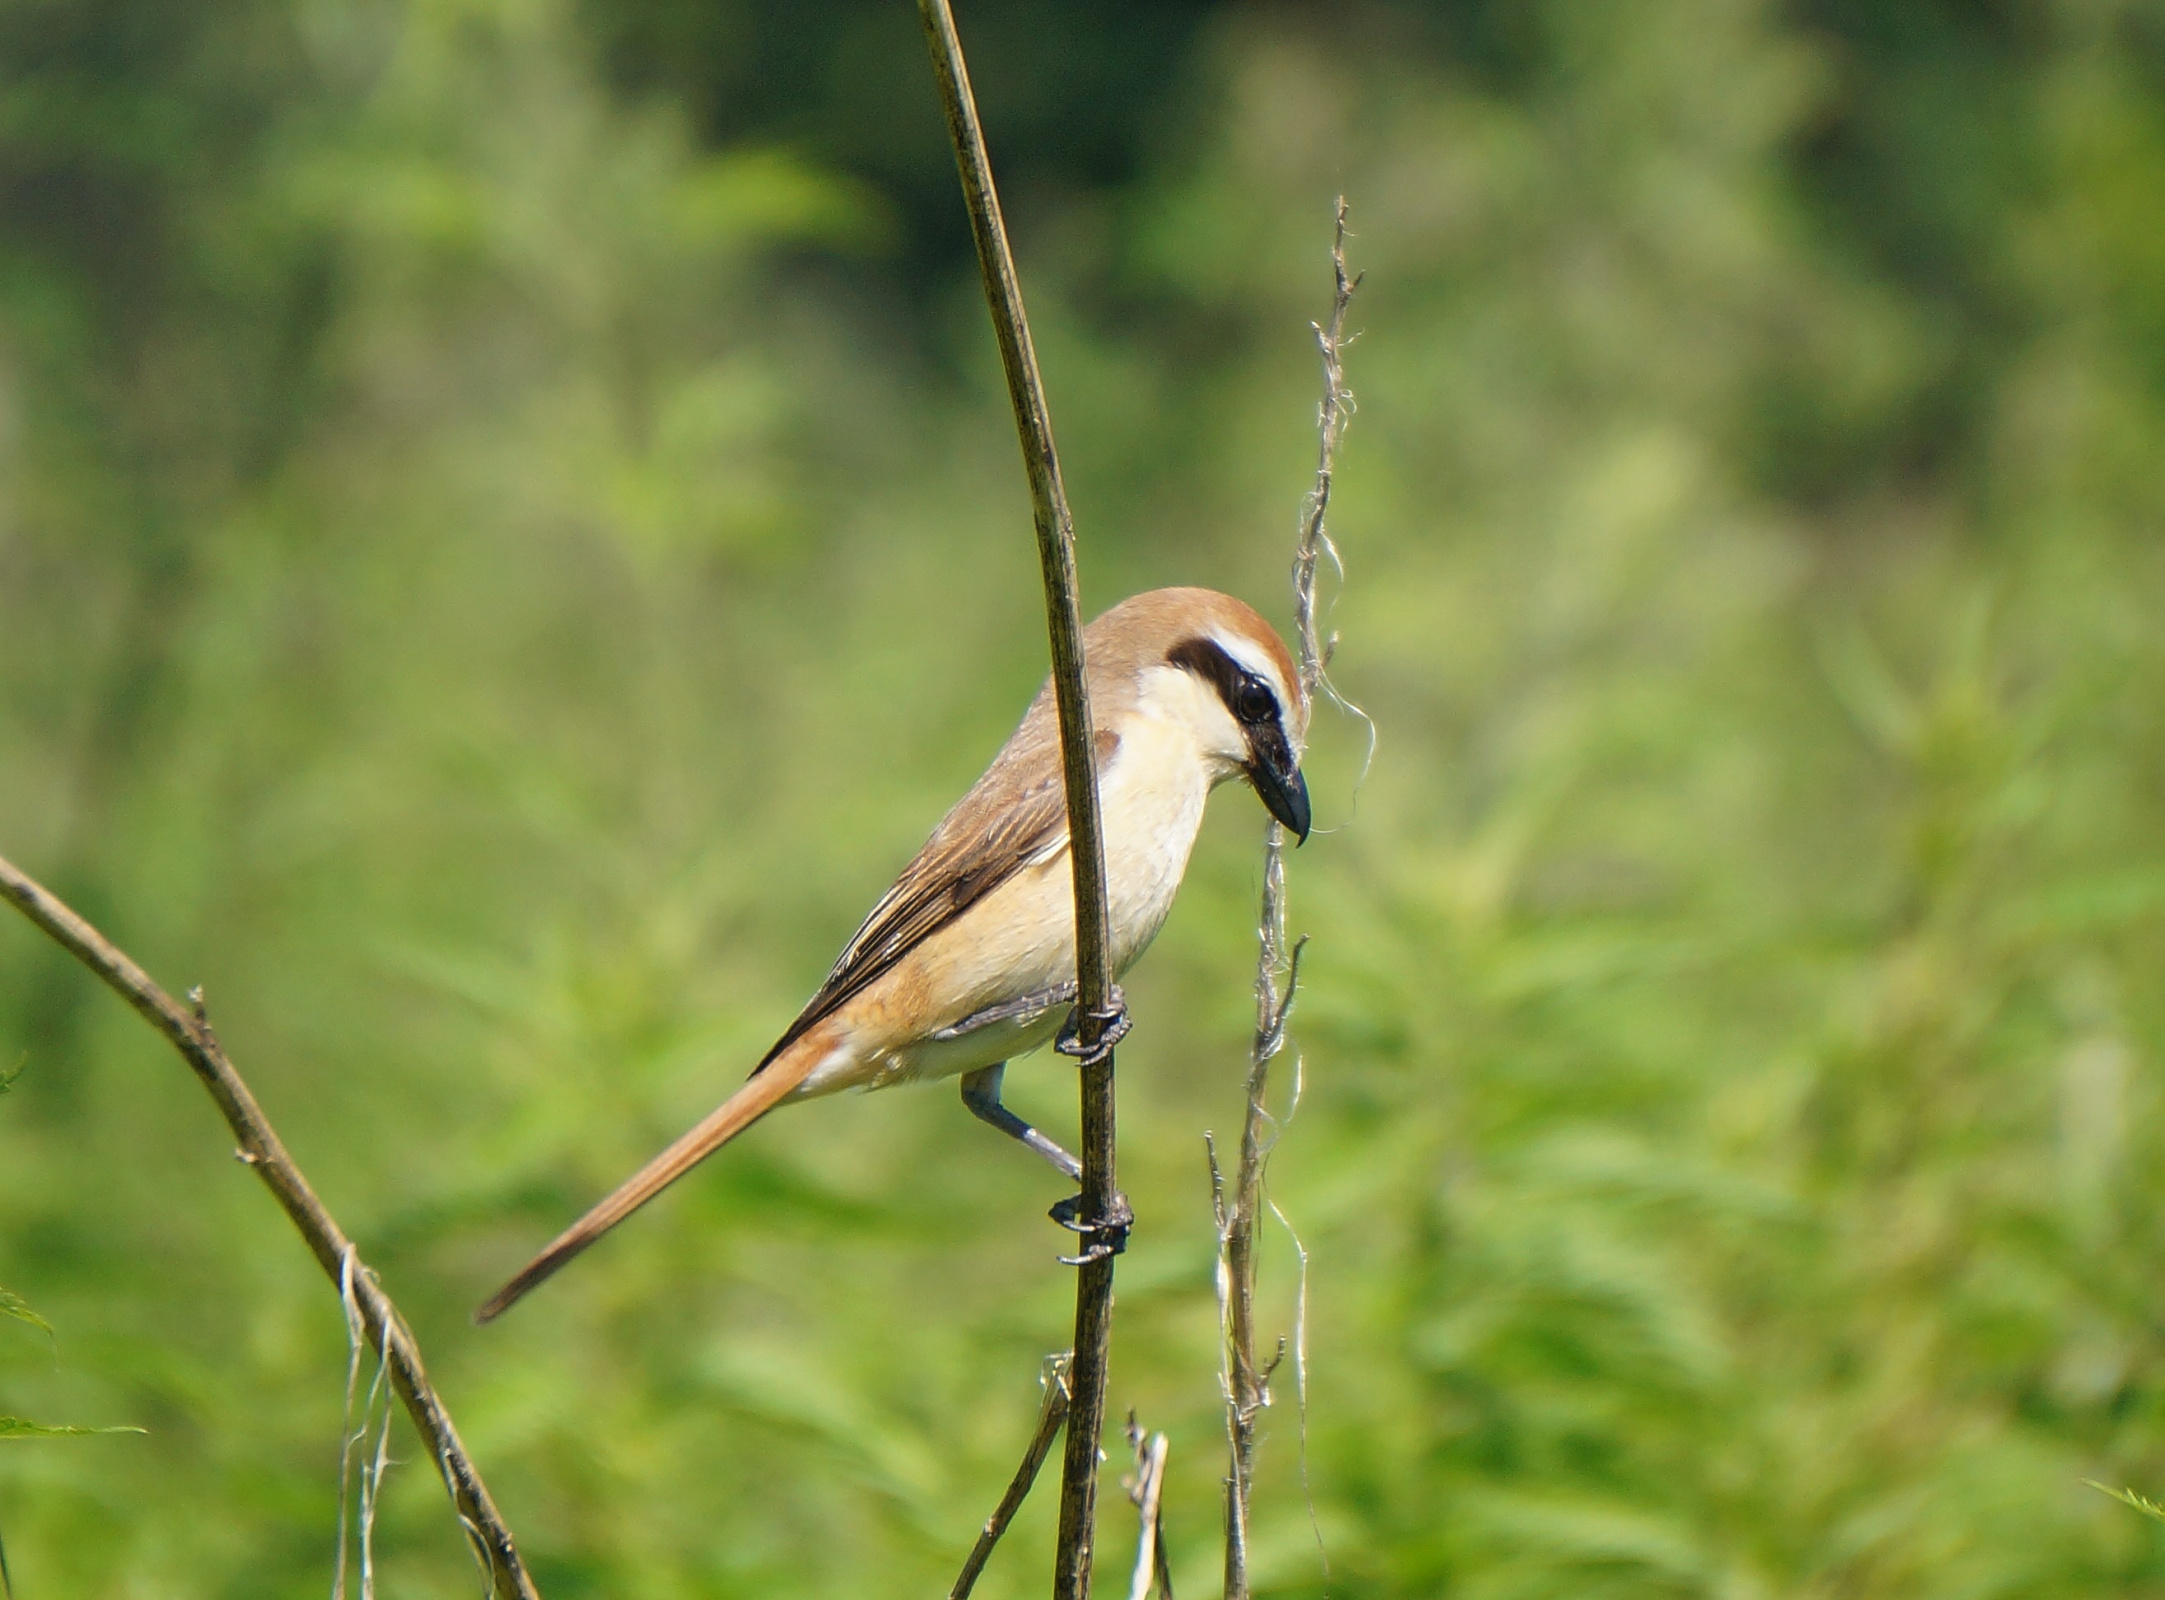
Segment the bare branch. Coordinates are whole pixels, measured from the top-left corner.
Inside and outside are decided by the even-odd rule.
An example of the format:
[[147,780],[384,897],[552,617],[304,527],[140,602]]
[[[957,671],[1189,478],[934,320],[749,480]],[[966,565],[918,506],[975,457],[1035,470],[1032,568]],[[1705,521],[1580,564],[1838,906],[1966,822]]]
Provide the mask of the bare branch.
[[1044,1396],[1035,1432],[1002,1498],[983,1527],[950,1592],[949,1600],[967,1600],[993,1551],[1031,1489],[1054,1440],[1068,1416],[1071,1398],[1068,1380],[1073,1354],[1065,1352],[1046,1357],[1041,1381]]
[[[1224,1343],[1223,1385],[1229,1443],[1224,1594],[1227,1600],[1249,1600],[1248,1566],[1257,1418],[1271,1402],[1270,1379],[1287,1352],[1284,1340],[1267,1366],[1258,1367],[1254,1319],[1255,1237],[1267,1161],[1281,1126],[1268,1107],[1271,1062],[1284,1048],[1306,938],[1287,951],[1283,830],[1274,819],[1265,830],[1263,885],[1258,918],[1257,1010],[1238,1163],[1229,1185],[1218,1167],[1214,1145],[1209,1153],[1221,1248],[1217,1275]],[[1348,274],[1345,255],[1347,204],[1341,196],[1336,206],[1332,255],[1334,294],[1329,319],[1313,328],[1323,368],[1323,394],[1318,413],[1319,452],[1315,479],[1303,506],[1292,572],[1299,672],[1311,706],[1319,694],[1344,703],[1329,684],[1327,669],[1333,643],[1318,639],[1315,593],[1317,568],[1324,554],[1337,558],[1326,527],[1338,445],[1353,413],[1353,397],[1344,379],[1345,318],[1360,278]],[[1296,1352],[1306,1347],[1303,1326],[1293,1339]],[[1305,1362],[1297,1361],[1296,1370],[1305,1385]],[[1301,1317],[1305,1319],[1305,1252]]]
[[[1085,688],[1071,514],[1065,497],[1046,399],[961,46],[948,0],[919,0],[919,9],[946,116],[1029,480],[1040,559],[1062,744],[1076,915],[1082,1157],[1081,1216],[1086,1221],[1110,1220],[1120,1205],[1116,1181],[1114,1063],[1099,1041],[1113,1021],[1106,886],[1089,705]],[[1063,1459],[1062,1495],[1054,1588],[1055,1600],[1087,1600],[1092,1563],[1099,1440],[1102,1429],[1112,1310],[1113,1247],[1085,1249],[1079,1265],[1073,1350],[1071,1419]]]
[[216,1038],[198,990],[192,992],[193,1011],[185,1010],[79,915],[6,860],[0,857],[0,895],[87,966],[173,1044],[217,1105],[238,1144],[236,1156],[262,1179],[329,1277],[357,1305],[364,1334],[389,1369],[391,1381],[442,1474],[457,1514],[489,1571],[494,1600],[539,1600],[510,1532],[427,1377],[418,1345],[399,1311],[310,1186]]

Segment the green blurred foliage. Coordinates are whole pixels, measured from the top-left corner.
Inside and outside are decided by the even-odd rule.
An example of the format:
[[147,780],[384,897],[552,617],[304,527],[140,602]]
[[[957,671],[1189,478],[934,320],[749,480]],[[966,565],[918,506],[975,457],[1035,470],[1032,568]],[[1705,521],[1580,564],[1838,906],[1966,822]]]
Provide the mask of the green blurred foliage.
[[[1284,1371],[1266,1445],[1258,1571],[1272,1595],[2009,1597],[2165,1590],[2158,1530],[2083,1484],[2165,1488],[2165,1016],[2154,975],[2165,961],[2165,9],[2153,0],[1756,0],[1071,8],[967,7],[1077,504],[1089,604],[1164,581],[1227,586],[1277,614],[1312,432],[1329,197],[1355,201],[1361,414],[1341,466],[1338,677],[1382,729],[1358,802],[1359,727],[1324,718],[1311,765],[1326,827],[1292,862],[1306,1096],[1276,1161],[1273,1192],[1309,1250],[1306,1421]],[[0,845],[212,1014],[288,1141],[399,1296],[550,1597],[940,1593],[1019,1450],[1069,1307],[1046,1175],[932,1091],[833,1101],[775,1118],[496,1328],[465,1313],[531,1246],[731,1087],[1035,688],[1044,647],[1021,481],[908,7],[474,0],[20,0],[0,23]],[[161,1043],[24,925],[0,923],[0,1062],[26,1067],[0,1111],[0,1275],[62,1331],[0,1339],[0,1410],[149,1428],[148,1437],[7,1445],[0,1508],[19,1594],[290,1595],[329,1582],[345,1350],[340,1308]],[[1172,923],[1129,985],[1139,1027],[1123,1054],[1124,1176],[1143,1223],[1122,1272],[1114,1399],[1173,1436],[1167,1527],[1183,1592],[1214,1587],[1221,1446],[1204,1131],[1237,1122],[1261,812],[1221,794]],[[392,1474],[379,1533],[388,1594],[467,1594],[474,1574],[424,1461]],[[1037,1593],[1049,1562],[1051,1497],[1040,1493],[979,1592]],[[1025,1112],[1067,1127],[1069,1074],[1035,1061],[1010,1078]],[[1265,1266],[1269,1322],[1291,1329],[1299,1277],[1283,1233]]]

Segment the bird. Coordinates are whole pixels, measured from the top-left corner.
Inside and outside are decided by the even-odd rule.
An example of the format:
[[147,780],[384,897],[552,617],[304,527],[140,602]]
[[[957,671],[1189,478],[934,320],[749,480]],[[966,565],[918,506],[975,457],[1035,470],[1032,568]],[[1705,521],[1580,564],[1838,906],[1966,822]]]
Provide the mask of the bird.
[[[491,1320],[776,1106],[838,1092],[958,1076],[966,1109],[1079,1182],[1080,1162],[1002,1104],[1005,1063],[1048,1042],[1076,1056],[1076,936],[1061,740],[1050,678],[1000,751],[865,918],[816,992],[733,1095],[565,1230],[476,1312],[477,1323]],[[1082,633],[1106,867],[1111,970],[1117,979],[1148,947],[1168,916],[1213,788],[1244,778],[1276,821],[1305,843],[1312,823],[1301,759],[1310,709],[1300,676],[1279,634],[1246,602],[1206,588],[1176,587],[1131,596],[1100,615]],[[1051,1209],[1055,1218],[1091,1239],[1084,1258],[1121,1249],[1130,1217],[1117,1199],[1115,1216],[1079,1217],[1080,1195]],[[1125,1008],[1116,991],[1098,1051],[1126,1031]]]

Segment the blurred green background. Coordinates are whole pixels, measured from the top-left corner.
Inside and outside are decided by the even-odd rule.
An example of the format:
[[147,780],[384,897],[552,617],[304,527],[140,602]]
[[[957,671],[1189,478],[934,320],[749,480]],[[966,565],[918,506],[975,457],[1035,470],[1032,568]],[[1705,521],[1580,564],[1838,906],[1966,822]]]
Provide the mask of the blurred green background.
[[[1258,1576],[1272,1596],[1994,1597],[2165,1593],[2165,1533],[2082,1482],[2165,1489],[2165,453],[2165,5],[2156,0],[1484,0],[1324,7],[984,0],[962,7],[1078,510],[1086,609],[1162,582],[1229,587],[1277,617],[1312,436],[1330,197],[1354,202],[1360,413],[1341,464],[1338,679],[1382,729],[1357,805],[1358,726],[1322,718],[1311,770],[1326,828],[1292,863],[1292,927],[1315,936],[1296,1028],[1308,1082],[1273,1188],[1311,1254],[1307,1439],[1284,1378],[1265,1444]],[[827,1102],[771,1121],[497,1327],[466,1313],[533,1245],[733,1086],[1037,686],[1045,648],[1023,487],[914,14],[902,0],[15,0],[0,11],[0,845],[213,1015],[291,1146],[402,1301],[549,1597],[940,1594],[1011,1468],[1070,1309],[1048,1174],[930,1090]],[[16,917],[0,920],[1,1274],[58,1332],[0,1323],[0,1412],[149,1429],[146,1437],[0,1442],[0,1527],[22,1599],[326,1593],[346,1350],[338,1305],[164,1045]],[[1113,1402],[1172,1434],[1168,1529],[1183,1594],[1214,1589],[1222,1451],[1204,1132],[1237,1124],[1262,811],[1223,792],[1170,925],[1130,983],[1122,1171],[1143,1221],[1121,1276]],[[386,1596],[471,1594],[473,1569],[403,1421],[378,1540]],[[980,1593],[1042,1592],[1053,1497],[1040,1492]],[[1071,1131],[1071,1073],[1039,1059],[1010,1075],[1023,1110]],[[1292,1326],[1294,1247],[1270,1234],[1266,1325]],[[1117,1574],[1133,1527],[1115,1493],[1102,1543]]]

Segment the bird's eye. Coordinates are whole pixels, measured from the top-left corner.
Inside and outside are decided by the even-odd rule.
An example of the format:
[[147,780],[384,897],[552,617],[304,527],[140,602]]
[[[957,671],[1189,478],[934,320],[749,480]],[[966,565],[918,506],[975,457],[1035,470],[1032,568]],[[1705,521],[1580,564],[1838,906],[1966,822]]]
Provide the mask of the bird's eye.
[[1267,721],[1275,714],[1277,707],[1275,697],[1270,689],[1258,679],[1251,677],[1244,680],[1236,694],[1236,713],[1243,722],[1254,724]]

